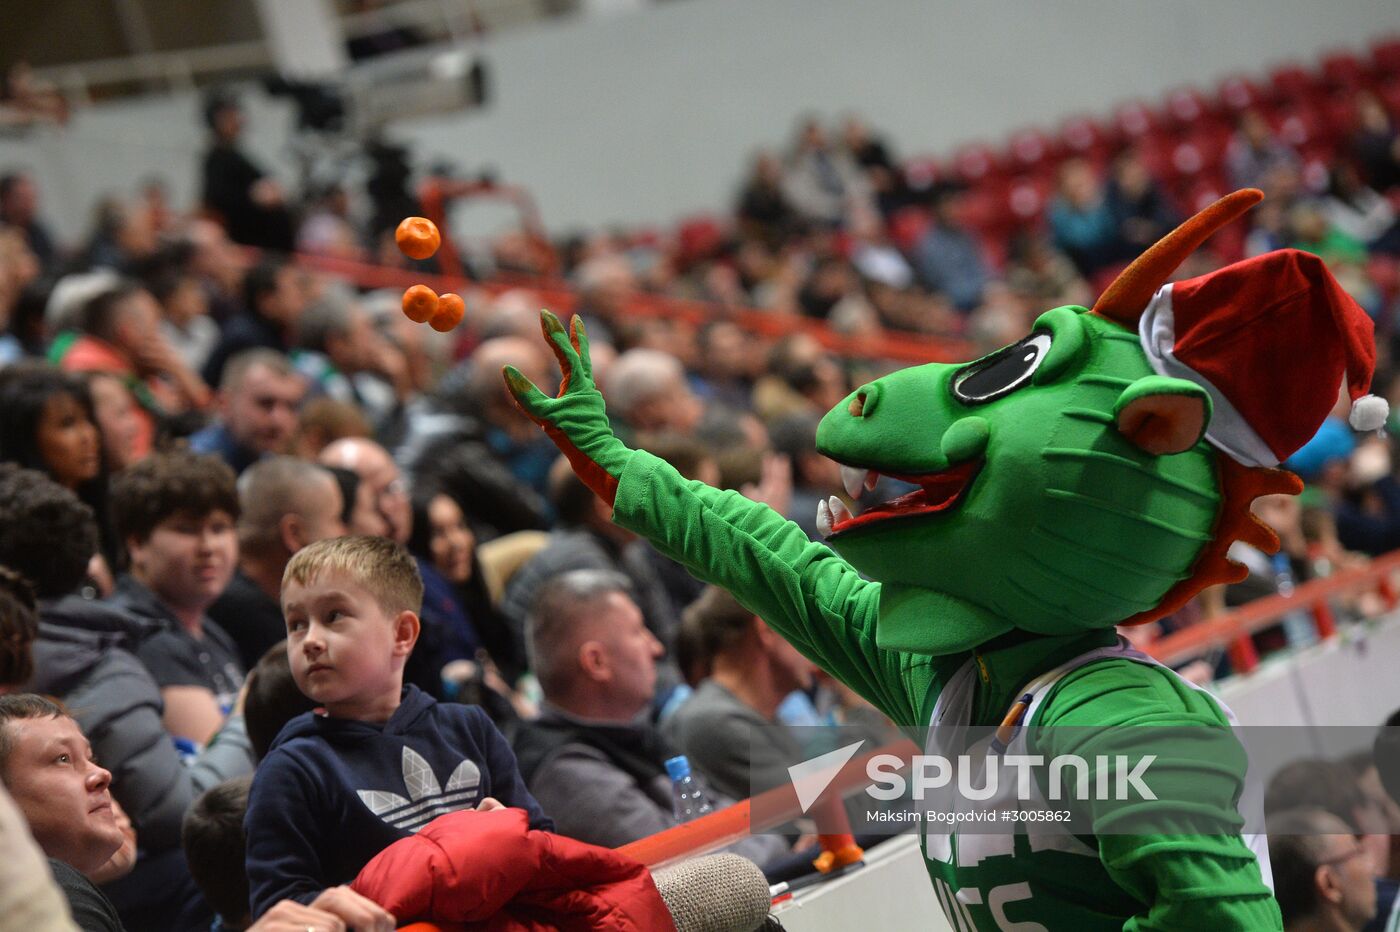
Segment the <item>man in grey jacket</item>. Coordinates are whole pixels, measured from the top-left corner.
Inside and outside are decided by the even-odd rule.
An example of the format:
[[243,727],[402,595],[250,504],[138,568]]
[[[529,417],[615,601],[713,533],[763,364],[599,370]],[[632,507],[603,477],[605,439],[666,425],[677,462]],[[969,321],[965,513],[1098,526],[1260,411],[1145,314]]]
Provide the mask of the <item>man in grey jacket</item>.
[[[545,584],[529,617],[530,660],[545,697],[540,718],[521,726],[514,743],[522,776],[561,834],[606,847],[616,847],[676,825],[665,761],[677,753],[651,724],[649,715],[662,647],[645,625],[625,577],[612,571],[588,569],[566,572]],[[779,836],[752,836],[728,849],[761,864],[789,854],[789,844]],[[735,801],[709,790],[710,800],[718,809]]]
[[28,689],[60,697],[89,739],[97,756],[112,773],[112,794],[127,812],[137,833],[140,857],[134,871],[109,892],[130,928],[159,929],[162,925],[133,921],[125,905],[136,907],[160,893],[192,889],[180,850],[180,826],[185,811],[200,793],[226,779],[252,772],[253,760],[241,714],[232,715],[221,732],[186,765],[162,725],[160,693],[151,675],[130,652],[148,632],[145,623],[79,595],[90,557],[97,552],[97,529],[91,510],[66,489],[39,473],[0,463],[0,561],[30,580],[40,601],[40,634],[34,645],[35,677]]

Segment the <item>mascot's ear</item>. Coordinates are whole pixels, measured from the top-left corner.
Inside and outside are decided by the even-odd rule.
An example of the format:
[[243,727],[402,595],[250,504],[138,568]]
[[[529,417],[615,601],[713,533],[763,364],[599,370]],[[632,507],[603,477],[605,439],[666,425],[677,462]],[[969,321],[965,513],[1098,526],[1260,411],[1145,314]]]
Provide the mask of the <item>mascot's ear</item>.
[[1123,437],[1147,453],[1157,456],[1182,453],[1194,446],[1203,436],[1212,414],[1213,407],[1209,395],[1199,386],[1186,380],[1154,375],[1140,378],[1123,390],[1114,406],[1115,425]]

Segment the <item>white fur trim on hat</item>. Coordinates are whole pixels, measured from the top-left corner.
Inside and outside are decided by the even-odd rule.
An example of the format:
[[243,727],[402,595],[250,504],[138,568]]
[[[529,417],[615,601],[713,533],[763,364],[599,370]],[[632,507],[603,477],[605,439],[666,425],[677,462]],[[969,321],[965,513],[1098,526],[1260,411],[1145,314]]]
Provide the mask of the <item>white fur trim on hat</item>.
[[1389,405],[1385,399],[1375,395],[1369,394],[1354,401],[1349,416],[1349,420],[1353,428],[1359,431],[1373,431],[1381,429],[1385,424],[1389,415]]
[[1219,450],[1246,466],[1275,467],[1281,462],[1239,411],[1217,387],[1173,355],[1176,339],[1171,293],[1173,285],[1167,284],[1157,291],[1140,318],[1139,329],[1140,342],[1150,364],[1159,375],[1187,380],[1206,390],[1213,403],[1212,416],[1205,432],[1205,439]]

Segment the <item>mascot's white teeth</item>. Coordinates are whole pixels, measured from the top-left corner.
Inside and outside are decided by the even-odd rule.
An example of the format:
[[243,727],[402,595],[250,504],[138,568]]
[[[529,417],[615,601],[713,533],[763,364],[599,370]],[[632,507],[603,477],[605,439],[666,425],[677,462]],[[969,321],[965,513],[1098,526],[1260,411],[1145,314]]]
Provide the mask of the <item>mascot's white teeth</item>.
[[823,537],[829,537],[833,531],[833,526],[831,512],[827,500],[819,500],[817,508],[816,519],[816,527]]
[[862,469],[857,467],[842,465],[840,469],[843,485],[849,496],[854,499],[859,497],[863,489],[870,490],[874,488],[878,480],[878,473],[873,470]]
[[851,519],[852,515],[846,505],[837,496],[830,496],[827,502],[832,522],[833,527],[843,522]]

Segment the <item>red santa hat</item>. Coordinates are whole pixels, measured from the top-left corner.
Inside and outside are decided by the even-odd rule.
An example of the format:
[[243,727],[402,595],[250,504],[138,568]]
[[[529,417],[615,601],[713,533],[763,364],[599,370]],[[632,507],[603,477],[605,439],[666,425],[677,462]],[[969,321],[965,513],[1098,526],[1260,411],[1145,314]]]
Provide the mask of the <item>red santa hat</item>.
[[1243,464],[1274,467],[1310,440],[1334,407],[1338,389],[1345,381],[1353,404],[1350,422],[1359,430],[1379,430],[1389,413],[1385,400],[1368,394],[1375,365],[1373,324],[1367,315],[1333,278],[1321,258],[1298,250],[1281,250],[1240,262],[1201,277],[1166,285],[1154,294],[1138,323],[1144,351],[1159,374],[1188,379],[1209,391],[1215,406],[1205,439]]
[[1333,408],[1344,380],[1353,403],[1350,420],[1357,430],[1379,430],[1389,416],[1386,400],[1368,394],[1375,364],[1373,322],[1338,284],[1319,257],[1295,250],[1281,250],[1246,260],[1197,278],[1163,285],[1174,269],[1215,231],[1243,214],[1264,197],[1258,190],[1244,189],[1218,200],[1159,241],[1123,272],[1096,302],[1092,312],[1138,330],[1148,359],[1159,374],[1187,379],[1209,392],[1215,405],[1205,439],[1233,458],[1248,466],[1276,466],[1311,439]]

